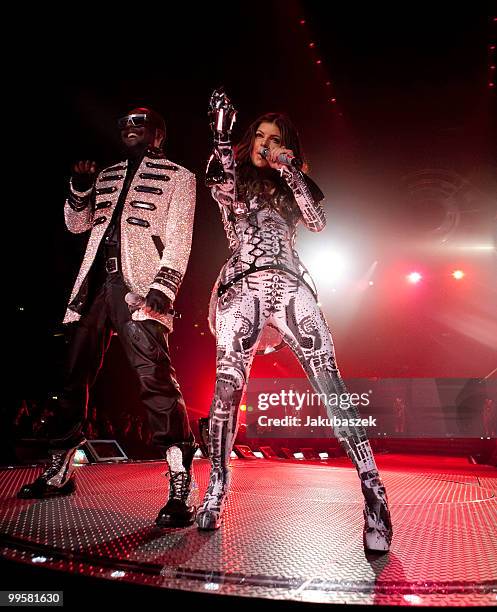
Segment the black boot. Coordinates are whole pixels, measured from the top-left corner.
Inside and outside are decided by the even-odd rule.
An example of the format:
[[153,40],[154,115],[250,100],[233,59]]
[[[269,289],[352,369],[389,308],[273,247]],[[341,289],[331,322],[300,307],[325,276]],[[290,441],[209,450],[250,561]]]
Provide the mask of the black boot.
[[192,502],[196,489],[196,485],[192,471],[192,464],[194,455],[198,447],[195,443],[180,443],[167,449],[166,458],[169,468],[168,474],[169,478],[169,497],[165,506],[160,510],[156,520],[156,525],[160,527],[185,527],[190,525],[194,522],[196,509]]
[[47,469],[32,483],[24,485],[17,493],[17,497],[23,499],[37,499],[70,494],[76,490],[76,486],[74,472],[73,460],[77,450],[80,445],[66,450],[55,450],[51,452],[51,461]]

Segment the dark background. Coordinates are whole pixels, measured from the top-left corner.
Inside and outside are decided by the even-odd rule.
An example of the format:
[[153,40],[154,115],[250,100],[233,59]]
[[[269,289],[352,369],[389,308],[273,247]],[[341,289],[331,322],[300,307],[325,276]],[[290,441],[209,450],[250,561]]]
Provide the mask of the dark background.
[[[120,158],[115,119],[135,105],[152,106],[166,117],[168,158],[197,173],[197,202],[192,254],[176,306],[184,314],[170,340],[174,363],[192,417],[207,416],[215,377],[215,345],[206,325],[210,291],[228,251],[217,208],[202,180],[211,142],[206,110],[211,90],[223,84],[240,112],[233,137],[237,140],[254,117],[274,109],[288,112],[300,131],[311,174],[326,194],[327,227],[321,234],[312,234],[300,225],[297,247],[305,264],[318,261],[322,272],[314,275],[323,308],[334,337],[339,365],[345,377],[483,377],[497,366],[497,285],[495,245],[496,189],[495,90],[489,89],[489,44],[495,41],[495,8],[489,3],[417,3],[343,6],[332,2],[221,3],[120,6],[105,14],[99,5],[33,9],[12,53],[13,83],[5,126],[15,130],[16,158],[10,157],[16,203],[5,216],[6,243],[13,245],[14,281],[7,327],[15,332],[11,357],[14,394],[20,400],[57,392],[64,347],[61,319],[84,250],[85,238],[65,231],[62,211],[71,164],[78,159],[95,159],[100,168]],[[140,410],[135,381],[114,338],[91,402],[111,414]],[[252,376],[300,376],[300,367],[287,349],[255,359]],[[334,284],[326,278],[328,250],[339,249],[350,264],[344,280]],[[419,286],[406,284],[405,275],[416,268],[425,276]],[[459,284],[449,276],[456,267],[468,274]]]

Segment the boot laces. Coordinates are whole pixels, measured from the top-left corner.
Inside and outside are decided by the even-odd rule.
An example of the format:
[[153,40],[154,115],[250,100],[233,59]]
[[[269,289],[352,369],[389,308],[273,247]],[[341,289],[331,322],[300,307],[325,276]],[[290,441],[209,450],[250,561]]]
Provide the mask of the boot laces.
[[170,493],[170,497],[186,501],[188,497],[190,491],[191,475],[186,471],[173,472],[169,471],[168,473],[169,477]]

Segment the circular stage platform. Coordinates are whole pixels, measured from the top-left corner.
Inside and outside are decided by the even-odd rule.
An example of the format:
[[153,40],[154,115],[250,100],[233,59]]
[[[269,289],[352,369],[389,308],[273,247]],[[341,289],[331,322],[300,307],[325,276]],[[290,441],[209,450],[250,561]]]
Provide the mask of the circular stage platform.
[[[214,532],[199,532],[195,526],[182,529],[160,529],[154,526],[155,515],[167,498],[166,464],[162,462],[87,465],[77,469],[78,490],[73,496],[46,500],[19,500],[14,495],[21,485],[37,477],[41,468],[13,468],[0,471],[0,506],[1,558],[16,563],[20,576],[27,564],[80,576],[89,576],[103,580],[193,593],[307,603],[467,606],[497,604],[497,471],[490,467],[470,464],[466,458],[390,455],[378,456],[377,462],[388,493],[394,528],[392,550],[386,555],[365,554],[362,543],[363,503],[357,474],[346,458],[322,461],[233,460],[233,482],[222,528]],[[206,459],[195,459],[194,470],[201,495],[205,491],[210,467]]]

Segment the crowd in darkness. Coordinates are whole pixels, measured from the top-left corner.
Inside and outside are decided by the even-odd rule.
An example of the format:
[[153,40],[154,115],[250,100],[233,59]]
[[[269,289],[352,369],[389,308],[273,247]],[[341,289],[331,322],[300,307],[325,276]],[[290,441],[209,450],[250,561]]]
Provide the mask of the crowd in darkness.
[[[0,442],[0,466],[21,463],[33,458],[32,453],[25,457],[25,450],[33,445],[34,440],[44,439],[44,432],[48,424],[56,413],[57,397],[52,397],[42,400],[38,399],[20,400],[12,410],[0,409]],[[160,453],[152,443],[151,434],[145,416],[139,413],[124,412],[118,415],[112,414],[90,402],[90,407],[84,431],[87,440],[116,440],[130,460],[162,459]],[[457,439],[463,443],[470,437],[478,442],[482,432],[488,437],[488,444],[475,445],[474,454],[484,456],[483,464],[497,465],[497,404],[494,399],[482,395],[477,404],[477,410],[471,403],[460,401],[458,408],[458,419],[461,430]],[[280,438],[276,441],[265,438],[259,439],[254,431],[247,439],[247,426],[241,423],[236,443],[249,445],[254,448],[260,445],[294,446],[298,439],[290,439]],[[406,417],[406,406],[399,398],[395,398],[392,414],[392,434],[409,437],[409,428]],[[471,426],[476,416],[478,434],[476,439]],[[382,451],[382,440],[375,440],[377,450]],[[201,441],[201,434],[196,432],[197,442]]]
[[[130,459],[149,459],[160,458],[160,454],[152,444],[151,433],[143,415],[124,412],[119,418],[112,418],[105,414],[97,406],[93,405],[89,409],[84,431],[87,440],[116,440]],[[14,439],[20,441],[44,437],[44,431],[47,425],[54,416],[57,406],[57,398],[52,398],[44,401],[34,400],[22,400],[17,408],[13,425],[13,430]]]

